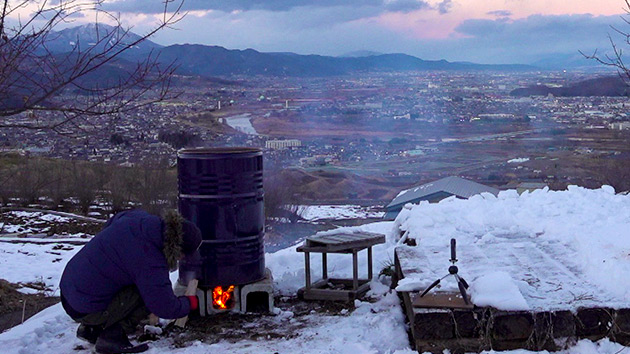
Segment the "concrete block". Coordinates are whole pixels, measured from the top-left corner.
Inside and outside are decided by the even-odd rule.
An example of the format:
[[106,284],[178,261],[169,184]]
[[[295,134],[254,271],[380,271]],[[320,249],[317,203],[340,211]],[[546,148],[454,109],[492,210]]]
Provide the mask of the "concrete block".
[[417,340],[430,340],[450,339],[454,338],[454,323],[452,314],[450,310],[434,310],[432,311],[416,311],[414,314],[414,324],[413,322],[414,338]]
[[604,308],[583,308],[578,310],[576,317],[576,333],[579,338],[585,338],[593,340],[598,340],[607,336],[611,331],[614,321],[614,312],[612,309]]
[[615,324],[613,328],[612,339],[617,342],[625,346],[630,346],[630,309],[620,309],[616,311],[615,320]]
[[481,311],[467,310],[453,310],[453,315],[455,326],[455,338],[477,338],[481,337],[482,330],[481,321],[483,314]]
[[492,315],[492,319],[491,338],[501,341],[506,341],[528,339],[532,334],[534,327],[534,319],[532,314],[528,312],[494,312]]

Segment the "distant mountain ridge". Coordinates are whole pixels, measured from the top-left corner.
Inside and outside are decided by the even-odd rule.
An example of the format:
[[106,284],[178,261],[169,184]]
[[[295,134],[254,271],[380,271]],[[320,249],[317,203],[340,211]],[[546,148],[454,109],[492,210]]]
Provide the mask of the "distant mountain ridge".
[[534,67],[523,65],[490,65],[463,63],[453,63],[445,60],[431,61],[424,60],[405,54],[388,54],[360,57],[335,57],[315,55],[300,55],[292,53],[264,53],[252,49],[238,50],[232,50],[217,46],[210,46],[190,44],[168,46],[159,50],[161,60],[178,62],[181,74],[220,76],[229,75],[257,75],[309,77],[342,75],[357,72],[398,71],[451,70],[496,70],[519,71],[533,70]]
[[380,52],[365,50],[359,50],[361,51],[357,51],[349,52],[339,56],[337,57],[361,57],[376,56],[380,55],[385,54]]
[[[46,42],[47,49],[54,53],[63,53],[71,51],[76,47],[83,51],[92,47],[101,40],[101,47],[108,45],[102,39],[109,35],[115,40],[119,40],[120,44],[119,47],[133,43],[142,37],[132,32],[124,33],[123,29],[101,23],[97,24],[88,24],[65,29],[54,32],[50,35]],[[124,56],[129,57],[145,56],[150,52],[162,48],[162,46],[149,40],[144,40],[126,52]]]
[[[349,57],[336,57],[316,55],[301,55],[293,53],[266,53],[250,49],[240,50],[221,47],[195,44],[178,44],[164,47],[147,40],[124,53],[124,59],[134,61],[142,60],[150,52],[159,55],[159,60],[164,63],[176,62],[179,74],[213,77],[220,76],[247,75],[310,77],[342,75],[357,72],[400,71],[450,70],[480,70],[521,71],[534,70],[535,67],[524,65],[493,65],[456,62],[449,62],[445,60],[425,60],[406,54],[380,54],[373,52],[369,55]],[[46,45],[53,51],[59,53],[72,50],[73,46],[77,44],[86,49],[97,38],[96,31],[111,31],[113,27],[105,25],[85,25],[59,31],[57,36]],[[131,43],[140,37],[130,31],[122,42]]]

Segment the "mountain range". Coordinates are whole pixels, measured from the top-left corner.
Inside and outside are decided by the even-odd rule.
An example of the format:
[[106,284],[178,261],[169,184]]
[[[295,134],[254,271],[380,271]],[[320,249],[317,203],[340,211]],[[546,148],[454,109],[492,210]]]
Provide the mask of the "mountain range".
[[[356,53],[352,56],[337,57],[316,55],[301,55],[293,53],[264,53],[252,49],[238,50],[215,46],[192,44],[179,44],[168,46],[162,46],[147,39],[138,45],[125,51],[121,58],[130,62],[136,62],[145,58],[150,52],[158,56],[160,62],[167,63],[176,62],[178,73],[184,75],[196,75],[208,77],[244,75],[254,75],[312,77],[341,75],[358,72],[400,71],[449,70],[469,71],[474,70],[521,71],[534,70],[533,66],[515,64],[511,65],[492,65],[461,62],[449,62],[445,60],[425,60],[406,54],[400,54]],[[46,43],[49,50],[55,53],[63,53],[71,50],[76,46],[87,48],[97,42],[97,33],[101,34],[116,30],[112,27],[102,24],[97,25],[91,24],[61,30]],[[135,41],[139,36],[129,31],[123,39],[128,43]]]

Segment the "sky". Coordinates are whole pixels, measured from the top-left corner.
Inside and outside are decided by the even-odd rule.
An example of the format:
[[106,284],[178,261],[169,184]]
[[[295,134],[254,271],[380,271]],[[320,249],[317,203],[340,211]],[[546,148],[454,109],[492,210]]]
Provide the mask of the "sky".
[[[372,51],[384,53],[406,53],[425,59],[442,59],[483,63],[531,63],[557,56],[580,56],[578,49],[590,54],[597,48],[601,53],[610,50],[609,34],[614,36],[616,32],[610,26],[630,31],[630,25],[622,21],[626,4],[624,0],[268,0],[261,1],[243,0],[186,0],[182,9],[188,13],[174,28],[158,33],[152,40],[163,45],[190,43],[223,46],[232,49],[252,48],[261,51],[295,52],[302,54],[339,55],[356,51]],[[119,14],[126,24],[139,33],[145,32],[160,18],[163,7],[161,0],[105,0],[104,8]],[[623,40],[615,36],[615,42]]]

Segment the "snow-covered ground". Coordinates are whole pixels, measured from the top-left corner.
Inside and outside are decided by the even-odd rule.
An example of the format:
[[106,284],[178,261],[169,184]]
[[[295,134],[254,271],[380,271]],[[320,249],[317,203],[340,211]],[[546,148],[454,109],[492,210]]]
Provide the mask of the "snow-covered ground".
[[356,205],[300,205],[297,212],[303,219],[310,221],[315,221],[323,219],[341,220],[346,219],[373,218],[383,218],[384,212],[375,211],[371,208],[363,207]]
[[[392,262],[394,249],[399,245],[400,234],[418,241],[416,248],[437,253],[418,259],[427,264],[426,279],[411,279],[406,285],[412,287],[426,284],[443,275],[449,264],[448,246],[451,237],[457,238],[460,273],[469,281],[479,304],[535,309],[550,303],[533,301],[532,291],[547,291],[552,284],[542,284],[548,275],[543,266],[528,263],[535,257],[543,264],[552,264],[569,282],[560,284],[555,293],[569,294],[564,289],[575,291],[585,284],[593,286],[589,294],[600,301],[613,301],[615,305],[630,306],[630,280],[623,274],[630,274],[630,196],[615,195],[610,187],[594,190],[571,187],[568,191],[552,192],[545,189],[519,195],[514,191],[503,192],[498,197],[484,195],[465,200],[450,198],[436,204],[425,203],[404,208],[395,222],[380,222],[345,229],[385,233],[388,242],[374,247],[375,273]],[[278,311],[273,320],[280,326],[286,326],[296,321],[303,321],[303,327],[295,336],[231,342],[206,343],[196,342],[185,348],[175,348],[167,338],[153,342],[149,353],[203,353],[214,352],[247,353],[413,353],[408,342],[403,312],[396,293],[388,291],[387,286],[375,279],[371,292],[372,302],[356,301],[354,310],[332,315],[313,313],[298,319],[289,311]],[[57,304],[22,324],[0,335],[0,345],[3,353],[88,353],[87,349],[73,350],[80,342],[74,337],[75,325]],[[79,246],[59,256],[49,253],[51,245],[18,245],[0,242],[1,260],[12,267],[10,280],[23,282],[44,277],[54,287],[64,265]],[[292,296],[304,283],[304,255],[291,247],[266,255],[266,264],[273,272],[276,289],[279,295]],[[596,343],[584,339],[562,353],[622,353],[630,350],[605,339]],[[351,256],[330,254],[328,270],[331,276],[351,277]],[[321,271],[319,257],[312,256],[313,278],[317,279]],[[366,275],[364,251],[360,255],[360,273]],[[573,301],[589,301],[588,297],[576,292]],[[507,291],[512,295],[507,299],[496,295]],[[489,260],[501,258],[500,268]],[[505,352],[516,354],[532,353],[524,350]],[[39,256],[30,256],[20,253],[19,249]],[[1,277],[9,277],[3,266]],[[53,264],[54,256],[63,258]]]
[[[0,242],[0,278],[1,278],[13,283],[22,283],[43,282],[51,295],[59,296],[58,288],[62,272],[68,261],[80,250],[81,246],[55,243],[41,244]],[[28,288],[21,288],[19,291],[30,292]]]
[[249,135],[259,135],[251,123],[251,114],[241,114],[224,118],[227,124],[236,130]]
[[[401,247],[401,252],[409,255],[409,265],[402,265],[407,269],[422,267],[422,272],[405,280],[401,287],[423,289],[433,280],[443,276],[448,267],[450,238],[457,240],[460,275],[472,283],[476,295],[483,298],[483,304],[509,310],[528,308],[535,310],[577,309],[582,306],[630,307],[630,262],[630,195],[616,195],[611,187],[592,190],[570,186],[568,191],[556,192],[545,189],[519,195],[513,190],[501,192],[497,198],[490,194],[477,195],[467,200],[448,198],[437,204],[423,203],[403,208],[396,221],[396,228],[408,238],[416,239],[418,247]],[[489,297],[516,289],[521,300],[507,303],[497,297],[496,303],[488,303]],[[483,281],[488,277],[502,285],[491,287],[475,287],[476,280]],[[454,282],[446,282],[446,286],[456,287]]]
[[[84,225],[88,223],[102,224],[102,220],[83,217],[81,216],[73,217],[73,214],[57,212],[19,211],[10,211],[2,214],[2,222],[0,222],[0,237],[4,234],[10,234],[33,235],[53,233],[50,238],[67,237],[85,237],[85,233],[71,233],[67,231],[76,228],[76,225]],[[51,225],[62,226],[60,233],[59,228],[51,231]]]
[[507,163],[522,163],[526,162],[530,160],[530,158],[525,157],[523,158],[517,158],[508,160]]

